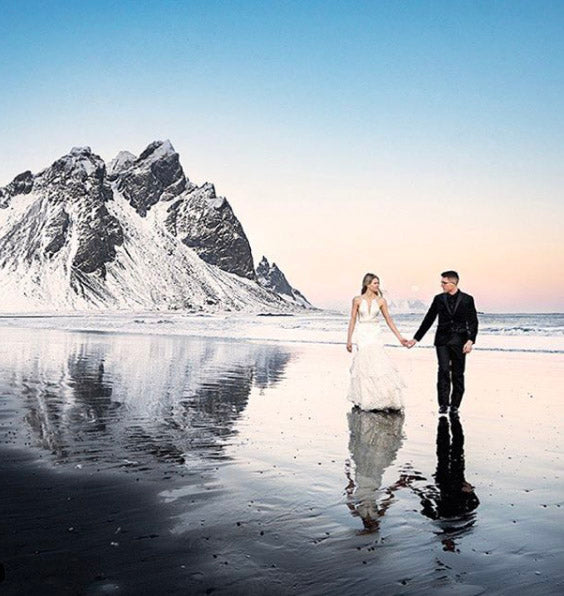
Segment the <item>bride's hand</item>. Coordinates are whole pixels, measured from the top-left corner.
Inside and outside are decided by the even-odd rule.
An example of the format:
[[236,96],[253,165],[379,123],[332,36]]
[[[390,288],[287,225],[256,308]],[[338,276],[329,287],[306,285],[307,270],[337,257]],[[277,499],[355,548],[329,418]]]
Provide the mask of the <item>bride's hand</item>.
[[405,347],[407,347],[407,345],[409,342],[410,341],[404,338],[402,336],[399,340],[401,345]]
[[352,352],[352,344],[351,342],[347,342],[346,347],[346,348],[348,352]]

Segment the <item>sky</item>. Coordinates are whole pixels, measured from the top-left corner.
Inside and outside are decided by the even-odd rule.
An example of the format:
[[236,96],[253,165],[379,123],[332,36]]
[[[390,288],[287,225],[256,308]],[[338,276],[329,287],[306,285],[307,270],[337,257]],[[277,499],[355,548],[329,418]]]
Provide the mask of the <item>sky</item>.
[[87,145],[108,161],[123,149],[138,154],[154,139],[170,139],[189,178],[196,183],[213,182],[219,195],[226,196],[248,235],[256,264],[264,253],[316,306],[347,309],[366,271],[377,273],[389,299],[428,299],[439,291],[440,271],[457,269],[462,289],[474,295],[479,310],[489,312],[564,312],[564,200],[564,2],[556,1],[299,1],[109,1],[85,2],[0,0],[0,81],[0,187],[24,170],[40,171],[75,146]]

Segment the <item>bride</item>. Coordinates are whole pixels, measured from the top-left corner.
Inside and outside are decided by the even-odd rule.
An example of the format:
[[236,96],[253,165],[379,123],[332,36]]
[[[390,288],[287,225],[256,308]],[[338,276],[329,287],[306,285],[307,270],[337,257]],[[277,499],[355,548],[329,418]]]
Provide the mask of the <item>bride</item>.
[[380,280],[375,274],[367,273],[363,278],[361,295],[353,299],[347,339],[347,350],[352,353],[354,340],[357,347],[350,370],[351,374],[348,399],[364,410],[403,410],[402,388],[403,384],[395,367],[385,351],[379,320],[379,313],[381,312],[388,326],[403,346],[409,342],[401,336],[389,313],[387,303],[379,290]]

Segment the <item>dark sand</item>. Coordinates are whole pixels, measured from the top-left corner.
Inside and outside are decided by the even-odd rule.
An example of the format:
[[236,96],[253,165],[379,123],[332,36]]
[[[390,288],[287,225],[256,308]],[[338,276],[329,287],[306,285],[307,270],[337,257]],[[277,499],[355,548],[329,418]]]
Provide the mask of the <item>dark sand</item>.
[[468,366],[468,388],[459,420],[437,419],[434,392],[434,356],[432,350],[389,350],[406,380],[406,416],[354,412],[345,401],[349,356],[342,346],[265,344],[238,341],[5,329],[0,350],[0,424],[2,483],[1,555],[4,574],[0,593],[21,594],[558,594],[564,591],[562,521],[561,388],[564,377],[564,360],[560,354],[472,353]]
[[1,552],[6,578],[0,586],[0,592],[10,594],[80,594],[135,593],[159,594],[164,592],[189,593],[199,588],[189,568],[189,550],[177,540],[171,538],[168,517],[174,515],[174,509],[159,502],[157,484],[144,481],[135,482],[110,474],[98,473],[84,477],[70,471],[46,470],[21,450],[2,450],[1,470],[3,481],[2,493]]

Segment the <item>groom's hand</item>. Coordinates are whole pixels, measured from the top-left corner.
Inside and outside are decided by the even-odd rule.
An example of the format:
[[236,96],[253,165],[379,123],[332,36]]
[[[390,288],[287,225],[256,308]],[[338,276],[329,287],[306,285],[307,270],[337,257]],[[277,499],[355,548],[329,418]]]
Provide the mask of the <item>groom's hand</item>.
[[470,340],[469,340],[464,344],[463,349],[463,353],[466,354],[470,353],[472,350],[473,346],[473,342]]
[[417,343],[416,340],[412,339],[407,342],[406,345],[407,348],[411,348]]

